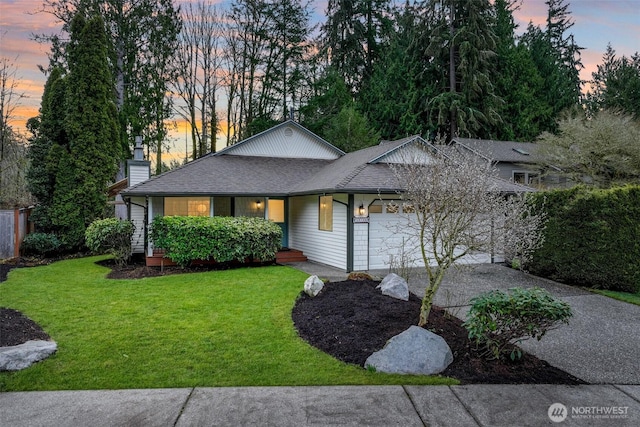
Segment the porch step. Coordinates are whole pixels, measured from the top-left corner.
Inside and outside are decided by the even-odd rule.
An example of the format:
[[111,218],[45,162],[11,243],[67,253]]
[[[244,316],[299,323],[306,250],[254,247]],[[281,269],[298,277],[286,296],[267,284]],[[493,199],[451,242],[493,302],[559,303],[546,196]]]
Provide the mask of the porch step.
[[305,262],[309,259],[304,255],[302,251],[293,249],[280,250],[276,255],[276,262],[280,264],[281,263],[301,262]]

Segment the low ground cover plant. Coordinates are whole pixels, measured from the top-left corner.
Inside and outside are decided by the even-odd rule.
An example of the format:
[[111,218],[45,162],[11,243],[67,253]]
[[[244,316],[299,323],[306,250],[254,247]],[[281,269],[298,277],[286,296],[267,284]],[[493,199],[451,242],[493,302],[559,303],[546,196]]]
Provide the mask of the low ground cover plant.
[[520,351],[511,346],[531,338],[540,339],[549,331],[559,326],[563,323],[567,324],[569,319],[572,315],[571,308],[567,303],[556,298],[543,289],[535,287],[530,289],[512,288],[507,292],[496,290],[484,293],[472,299],[468,319],[464,324],[469,334],[469,338],[486,347],[486,357],[499,358],[504,356],[508,353],[512,360],[519,359],[522,355]]
[[114,218],[107,218],[105,219],[97,220],[90,224],[85,231],[85,244],[94,254],[111,254],[119,265],[125,265],[131,256],[131,240],[136,227],[131,221]]
[[195,260],[214,260],[221,263],[232,261],[243,262],[248,259],[252,261],[266,261],[273,260],[281,246],[282,231],[278,225],[262,218],[234,217],[201,217],[168,216],[154,218],[151,228],[151,238],[155,248],[163,248],[166,257],[170,258],[180,266],[185,267]]

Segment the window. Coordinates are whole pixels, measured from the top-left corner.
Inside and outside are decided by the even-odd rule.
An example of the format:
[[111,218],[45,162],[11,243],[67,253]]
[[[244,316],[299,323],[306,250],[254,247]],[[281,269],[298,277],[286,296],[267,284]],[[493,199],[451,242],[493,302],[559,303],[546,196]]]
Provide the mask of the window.
[[284,200],[274,199],[268,199],[268,219],[276,223],[285,223],[285,205]]
[[164,216],[209,216],[210,210],[210,197],[164,197]]
[[522,172],[513,172],[513,182],[516,183],[521,184],[525,184],[526,182],[526,173]]
[[514,171],[512,174],[514,183],[531,186],[540,184],[539,176],[535,173],[523,171],[517,172]]
[[214,197],[213,200],[214,216],[232,216],[232,212],[231,205],[232,207],[231,197]]
[[319,196],[319,230],[328,231],[332,231],[333,219],[333,200],[332,196]]

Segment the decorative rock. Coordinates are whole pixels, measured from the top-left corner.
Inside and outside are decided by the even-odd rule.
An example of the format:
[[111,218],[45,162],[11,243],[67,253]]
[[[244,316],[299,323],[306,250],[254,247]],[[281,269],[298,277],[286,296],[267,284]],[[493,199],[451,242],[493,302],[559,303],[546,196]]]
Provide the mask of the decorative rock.
[[20,370],[28,367],[34,363],[47,358],[57,350],[57,345],[54,341],[32,340],[19,345],[6,347],[0,347],[0,371],[11,371]]
[[372,354],[365,362],[365,368],[371,366],[379,372],[398,374],[427,375],[437,374],[445,370],[453,360],[453,356],[449,347],[443,338],[423,328],[416,326],[412,326],[400,334],[393,337],[386,343],[383,349]]
[[386,295],[401,300],[408,301],[409,297],[409,292],[408,285],[406,280],[394,273],[389,273],[375,289],[381,289],[383,295]]
[[322,290],[324,286],[324,282],[318,278],[318,276],[314,275],[306,279],[304,283],[304,292],[311,297],[315,297]]

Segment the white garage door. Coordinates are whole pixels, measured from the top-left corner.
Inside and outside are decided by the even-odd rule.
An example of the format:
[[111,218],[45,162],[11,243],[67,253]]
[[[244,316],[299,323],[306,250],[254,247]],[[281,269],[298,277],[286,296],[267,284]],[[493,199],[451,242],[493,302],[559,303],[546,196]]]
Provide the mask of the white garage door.
[[369,269],[388,269],[392,263],[399,267],[399,263],[409,266],[423,266],[416,228],[411,229],[410,220],[415,216],[407,212],[411,208],[405,207],[399,202],[383,201],[376,201],[369,209],[370,222],[369,227]]
[[[401,202],[377,201],[369,209],[370,222],[369,235],[369,269],[388,269],[393,263],[393,267],[420,267],[424,266],[419,243],[419,231],[416,227],[416,217],[411,211],[410,205],[403,206]],[[467,264],[490,263],[492,259],[491,254],[481,253],[473,253],[463,257],[457,262]],[[501,257],[495,257],[497,262],[501,261]],[[429,263],[435,266],[435,260]],[[431,247],[426,247],[428,254]]]

